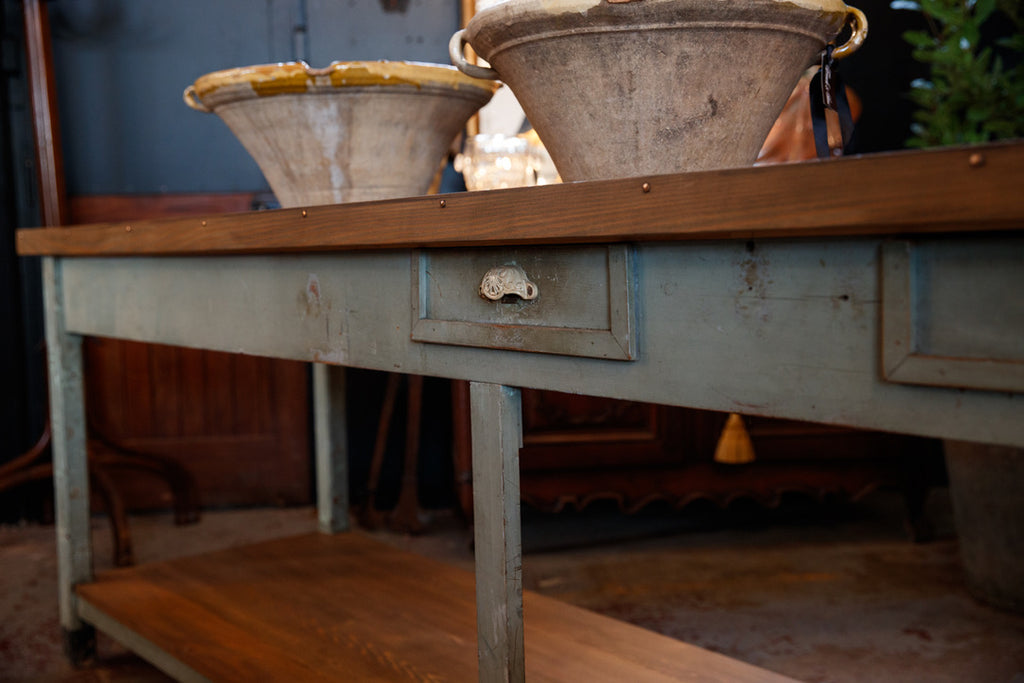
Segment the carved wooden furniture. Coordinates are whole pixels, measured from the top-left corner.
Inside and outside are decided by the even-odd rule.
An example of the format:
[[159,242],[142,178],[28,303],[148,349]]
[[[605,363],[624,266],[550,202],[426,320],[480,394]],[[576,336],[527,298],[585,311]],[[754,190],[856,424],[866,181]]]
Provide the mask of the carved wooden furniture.
[[[728,416],[723,413],[526,389],[522,390],[524,442],[520,455],[522,501],[547,512],[583,508],[597,500],[613,500],[623,512],[632,513],[657,500],[678,509],[700,499],[724,507],[743,497],[766,507],[777,506],[784,495],[796,493],[820,500],[830,498],[853,501],[881,487],[899,490],[905,499],[907,531],[914,540],[928,540],[931,531],[924,510],[928,489],[943,482],[942,444],[935,440],[797,421],[748,417],[744,420],[752,439],[755,459],[750,463],[731,464],[715,462],[716,445]],[[463,515],[472,519],[472,474],[469,426],[464,421],[455,436],[453,448],[458,499]],[[453,388],[453,411],[468,412],[468,383],[456,382]]]
[[[1024,316],[1013,293],[1024,287],[1024,143],[798,164],[219,216],[18,232],[19,253],[43,255],[51,377],[61,622],[77,655],[88,649],[92,624],[181,678],[251,679],[244,666],[291,666],[295,673],[368,670],[381,677],[471,674],[476,660],[481,681],[523,680],[528,669],[540,679],[552,660],[543,647],[556,641],[567,667],[545,672],[560,680],[594,680],[593,665],[616,679],[771,680],[771,674],[607,620],[559,615],[525,599],[525,641],[519,518],[520,386],[944,438],[1024,447]],[[90,566],[81,356],[82,336],[110,336],[471,381],[478,658],[464,617],[447,610],[457,601],[468,601],[469,580],[443,579],[433,564],[345,534],[94,575]],[[320,524],[326,528],[344,526],[344,393],[321,373],[315,383]],[[478,296],[479,280],[490,268],[512,263],[523,269],[540,290],[537,299],[490,302]],[[407,637],[362,628],[362,615],[390,611],[421,627]],[[227,576],[247,576],[228,608],[211,605]],[[276,596],[268,589],[284,571],[312,590]],[[379,565],[369,586],[351,566]],[[260,627],[260,613],[281,613],[280,627]],[[331,583],[338,602],[311,587],[321,581]]]

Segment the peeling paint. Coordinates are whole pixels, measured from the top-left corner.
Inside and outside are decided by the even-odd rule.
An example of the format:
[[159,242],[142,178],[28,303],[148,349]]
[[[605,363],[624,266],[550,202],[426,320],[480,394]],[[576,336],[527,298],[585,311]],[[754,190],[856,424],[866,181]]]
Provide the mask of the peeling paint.
[[[738,292],[735,299],[735,311],[748,319],[755,318],[764,324],[770,323],[772,310],[768,293],[768,287],[774,282],[770,274],[768,259],[762,253],[755,253],[753,243],[748,243],[746,250],[749,253],[735,264],[740,268]],[[759,338],[764,339],[764,334],[762,326],[758,326],[756,333]]]
[[321,293],[320,284],[317,275],[310,274],[307,281],[303,296],[301,297],[305,304],[305,317],[318,317],[321,313],[322,309],[321,302]]
[[331,349],[327,350],[317,349],[311,349],[310,354],[314,362],[332,364],[342,365],[346,363],[348,359],[348,355],[343,349]]
[[742,261],[739,265],[743,269],[742,280],[747,286],[746,291],[751,292],[756,296],[760,298],[765,298],[767,291],[767,286],[773,282],[768,271],[769,261],[763,256],[760,255],[756,256],[749,256]]

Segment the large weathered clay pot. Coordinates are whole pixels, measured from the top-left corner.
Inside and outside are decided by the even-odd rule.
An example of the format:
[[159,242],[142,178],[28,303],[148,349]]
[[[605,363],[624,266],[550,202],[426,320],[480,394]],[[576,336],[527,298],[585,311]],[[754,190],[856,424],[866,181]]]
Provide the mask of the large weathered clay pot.
[[202,76],[184,91],[185,102],[191,107],[220,116],[256,161],[282,206],[287,207],[412,196],[425,193],[450,143],[470,117],[494,95],[495,82],[471,78],[446,65],[382,61],[378,62],[336,62],[323,69],[314,69],[303,63],[268,64],[219,71]]
[[[803,72],[849,23],[853,35],[833,52],[838,58],[853,52],[867,35],[864,14],[838,0],[506,0],[482,9],[450,42],[451,59],[467,74],[501,79],[511,88],[566,181],[701,170],[753,164],[770,128]],[[491,65],[491,70],[467,63],[463,54],[466,42]]]
[[945,451],[954,516],[967,587],[976,598],[998,607],[1024,613],[1024,461],[1024,449],[962,442],[945,441]]

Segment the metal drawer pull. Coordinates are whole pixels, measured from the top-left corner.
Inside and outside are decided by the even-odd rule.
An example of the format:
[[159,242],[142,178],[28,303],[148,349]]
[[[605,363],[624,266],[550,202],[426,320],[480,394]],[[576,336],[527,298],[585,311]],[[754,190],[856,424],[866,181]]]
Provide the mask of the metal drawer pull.
[[532,300],[536,298],[539,292],[537,286],[529,280],[525,273],[519,266],[509,264],[492,268],[484,276],[479,287],[479,293],[483,298],[493,301],[499,301],[508,296],[517,296],[524,300]]

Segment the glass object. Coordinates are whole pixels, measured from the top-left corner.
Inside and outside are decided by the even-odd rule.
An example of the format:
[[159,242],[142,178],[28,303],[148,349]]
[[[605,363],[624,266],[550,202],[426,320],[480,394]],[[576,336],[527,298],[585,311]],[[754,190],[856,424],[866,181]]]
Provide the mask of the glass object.
[[474,190],[497,189],[533,185],[528,142],[521,138],[501,135],[479,134],[467,139],[462,153],[456,158],[455,165],[456,170],[462,172],[468,189]]
[[479,134],[467,139],[463,151],[455,160],[455,170],[462,173],[468,190],[485,190],[529,186],[557,182],[558,176],[554,166],[535,133],[531,132],[517,137],[498,134]]

